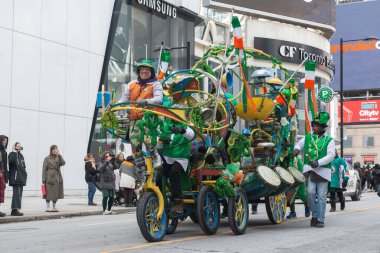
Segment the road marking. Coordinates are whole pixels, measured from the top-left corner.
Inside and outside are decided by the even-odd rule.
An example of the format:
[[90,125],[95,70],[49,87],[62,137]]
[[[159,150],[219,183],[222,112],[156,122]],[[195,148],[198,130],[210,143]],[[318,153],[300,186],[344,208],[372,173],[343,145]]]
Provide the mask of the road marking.
[[[192,240],[208,238],[232,233],[232,231],[228,229],[228,230],[216,233],[215,235],[209,235],[193,236],[185,238],[158,242],[156,243],[147,243],[139,245],[116,249],[102,251],[101,253],[109,253],[127,251],[138,249],[146,248],[155,246],[171,244],[179,242],[190,241]],[[326,216],[329,216],[338,215],[357,212],[366,211],[368,210],[380,208],[380,205],[370,207],[366,208],[362,208],[350,210],[342,211],[338,211],[334,213],[327,213]],[[302,217],[304,218],[299,218],[292,220],[287,220],[281,223],[285,224],[309,220],[310,220],[310,217]],[[247,230],[251,230],[260,227],[273,227],[266,224],[264,225],[259,225],[251,227],[248,227]]]
[[78,225],[81,227],[93,226],[102,225],[108,224],[119,223],[134,221],[136,221],[136,219],[131,219],[133,220],[121,220],[106,222],[100,223],[96,223],[88,224]]

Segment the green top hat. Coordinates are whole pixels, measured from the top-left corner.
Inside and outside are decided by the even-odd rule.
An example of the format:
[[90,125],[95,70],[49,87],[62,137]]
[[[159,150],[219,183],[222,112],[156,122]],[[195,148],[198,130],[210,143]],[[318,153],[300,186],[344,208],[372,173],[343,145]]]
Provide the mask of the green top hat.
[[152,61],[150,60],[141,60],[140,63],[137,64],[137,70],[138,74],[140,72],[140,68],[145,67],[149,67],[152,71],[152,75],[156,74],[155,73],[154,65]]
[[320,112],[314,119],[311,124],[316,123],[325,127],[327,127],[329,119],[330,119],[330,117],[329,113],[325,112]]

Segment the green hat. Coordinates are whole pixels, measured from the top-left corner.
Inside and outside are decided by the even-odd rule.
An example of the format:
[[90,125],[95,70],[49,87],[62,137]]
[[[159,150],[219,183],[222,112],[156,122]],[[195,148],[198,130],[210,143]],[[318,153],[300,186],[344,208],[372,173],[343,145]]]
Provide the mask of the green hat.
[[150,68],[152,72],[152,76],[156,75],[155,74],[155,71],[153,62],[150,60],[141,60],[140,63],[137,64],[137,73],[141,72],[140,71],[140,68],[143,67],[148,67]]
[[312,122],[313,123],[311,124],[316,123],[322,126],[327,127],[328,122],[330,118],[329,113],[325,112],[320,112],[315,118]]

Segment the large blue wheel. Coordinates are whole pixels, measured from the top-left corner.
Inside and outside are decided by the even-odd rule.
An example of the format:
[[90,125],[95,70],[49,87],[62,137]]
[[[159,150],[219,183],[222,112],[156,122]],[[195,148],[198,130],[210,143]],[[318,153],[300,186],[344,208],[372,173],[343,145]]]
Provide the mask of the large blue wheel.
[[248,224],[249,214],[248,199],[246,194],[240,187],[236,187],[238,188],[235,188],[236,196],[229,197],[228,200],[228,219],[230,227],[234,234],[239,235],[244,234],[246,230]]
[[160,220],[157,216],[159,206],[159,202],[157,197],[154,192],[148,192],[139,200],[136,213],[137,217],[138,225],[143,236],[148,242],[156,242],[161,241],[164,237],[166,232],[167,220],[166,212],[164,211]]
[[279,224],[283,222],[286,212],[287,204],[287,200],[285,192],[284,192],[274,196],[269,196],[265,198],[265,202],[267,214],[270,221],[274,224]]
[[211,186],[206,185],[202,187],[199,193],[197,204],[197,214],[199,221],[200,226],[202,230],[205,234],[211,235],[216,233],[219,226],[220,218],[220,212],[218,198],[216,194]]

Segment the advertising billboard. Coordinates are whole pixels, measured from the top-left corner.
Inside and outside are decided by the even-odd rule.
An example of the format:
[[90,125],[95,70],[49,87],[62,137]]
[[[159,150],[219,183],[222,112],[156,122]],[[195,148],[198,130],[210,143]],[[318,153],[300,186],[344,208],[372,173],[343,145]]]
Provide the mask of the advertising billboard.
[[[380,123],[380,100],[357,100],[353,101],[343,101],[343,120],[344,124],[359,124],[368,123],[372,124],[376,123]],[[338,103],[338,113],[339,111],[338,117],[340,123],[340,103]]]
[[364,2],[336,5],[336,32],[330,41],[331,47],[330,52],[333,56],[336,67],[335,76],[332,86],[337,92],[340,87],[340,37],[344,40],[343,53],[343,77],[344,85],[343,89],[348,91],[351,90],[380,89],[380,73],[379,69],[380,61],[380,41],[376,39],[364,40],[373,37],[380,38],[380,20],[378,16],[380,8],[380,1],[369,1]]
[[264,17],[270,17],[271,19],[286,20],[293,23],[306,24],[306,23],[310,26],[322,27],[333,30],[335,26],[335,0],[316,0],[312,1],[296,0],[289,1],[279,0],[233,0],[235,1],[227,0],[203,0],[203,6],[223,10],[229,12],[233,9],[236,12],[250,15],[248,14]]

